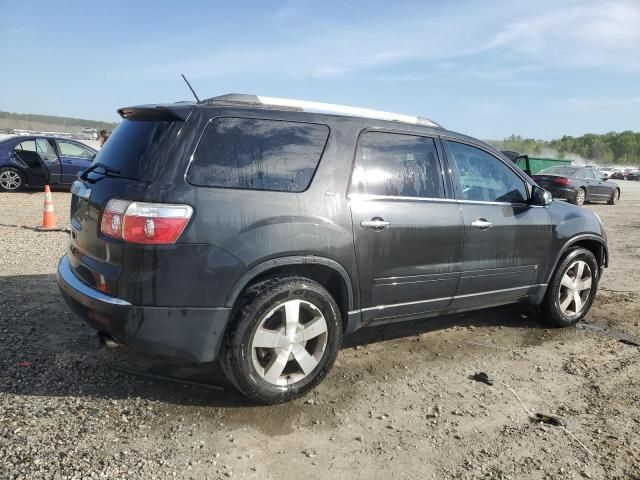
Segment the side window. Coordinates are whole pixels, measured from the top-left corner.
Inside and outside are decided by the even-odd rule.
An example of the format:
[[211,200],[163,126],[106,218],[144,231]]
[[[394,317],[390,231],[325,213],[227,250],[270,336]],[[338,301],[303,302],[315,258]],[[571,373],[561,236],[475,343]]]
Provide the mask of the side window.
[[36,141],[32,139],[33,140],[26,140],[19,143],[14,149],[18,158],[29,168],[41,169],[40,160],[40,155],[38,155],[36,145]]
[[464,144],[448,141],[448,145],[453,157],[454,162],[457,169],[458,177],[462,199],[477,201],[502,202],[518,203],[527,201],[528,196],[525,182],[497,158],[480,149]]
[[198,145],[187,173],[187,182],[199,186],[296,192],[304,191],[308,187],[319,162],[329,134],[329,128],[325,125],[272,120],[243,118],[217,118],[208,124]]
[[27,140],[18,144],[15,148],[15,150],[22,151],[27,151],[36,152],[36,149],[35,140]]
[[402,134],[379,132],[367,132],[359,137],[356,158],[356,163],[352,178],[352,192],[377,195],[431,198],[440,198],[444,197],[443,182],[435,144],[433,138]]
[[42,138],[37,138],[35,142],[36,144],[36,152],[46,155],[57,156],[57,155],[50,141],[46,139]]
[[581,168],[577,171],[576,178],[586,180],[592,180],[596,178],[595,176],[592,168]]
[[93,157],[92,153],[87,149],[82,147],[79,145],[71,142],[61,141],[57,141],[61,156],[77,157],[89,159]]

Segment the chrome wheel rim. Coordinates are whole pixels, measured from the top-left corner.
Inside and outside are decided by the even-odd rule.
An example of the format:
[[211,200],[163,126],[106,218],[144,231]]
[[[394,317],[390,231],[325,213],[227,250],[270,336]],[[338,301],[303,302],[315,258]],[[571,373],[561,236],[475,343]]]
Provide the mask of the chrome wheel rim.
[[577,193],[576,202],[578,205],[582,205],[584,203],[585,197],[586,195],[584,190],[583,189],[579,189]]
[[619,199],[619,191],[617,190],[615,190],[613,196],[613,202],[615,205]]
[[9,190],[14,190],[20,187],[21,183],[22,183],[21,178],[19,174],[10,170],[8,170],[0,173],[0,184],[4,189]]
[[592,282],[592,273],[588,264],[580,259],[571,264],[564,274],[561,281],[558,297],[560,309],[564,315],[573,316],[579,314],[584,308],[589,299]]
[[288,385],[301,381],[312,373],[319,363],[326,349],[328,336],[326,319],[318,307],[307,301],[299,299],[292,299],[278,305],[264,315],[255,331],[251,340],[252,364],[259,376],[265,381],[273,385]]

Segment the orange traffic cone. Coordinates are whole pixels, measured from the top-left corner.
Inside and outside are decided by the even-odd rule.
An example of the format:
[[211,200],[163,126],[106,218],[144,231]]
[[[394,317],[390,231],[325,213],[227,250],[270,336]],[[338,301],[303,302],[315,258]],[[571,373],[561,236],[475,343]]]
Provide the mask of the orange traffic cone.
[[45,185],[44,209],[43,214],[43,221],[41,226],[36,227],[36,230],[41,231],[57,231],[61,230],[57,225],[57,219],[54,210],[52,197],[49,185]]

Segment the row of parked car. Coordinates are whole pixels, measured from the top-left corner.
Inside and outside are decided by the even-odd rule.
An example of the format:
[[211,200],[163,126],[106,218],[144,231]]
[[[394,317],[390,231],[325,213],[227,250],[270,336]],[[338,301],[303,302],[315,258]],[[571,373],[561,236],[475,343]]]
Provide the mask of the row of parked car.
[[602,169],[601,168],[601,172],[609,178],[624,180],[629,180],[640,181],[640,169],[633,167],[624,167],[626,168],[618,167],[620,168]]

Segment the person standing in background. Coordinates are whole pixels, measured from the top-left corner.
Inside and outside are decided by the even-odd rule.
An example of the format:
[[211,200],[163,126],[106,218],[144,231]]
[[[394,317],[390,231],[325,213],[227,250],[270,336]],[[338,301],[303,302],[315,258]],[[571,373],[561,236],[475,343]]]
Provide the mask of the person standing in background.
[[100,130],[99,135],[98,144],[99,142],[99,147],[102,148],[108,139],[110,135],[109,131],[102,129],[104,130]]

